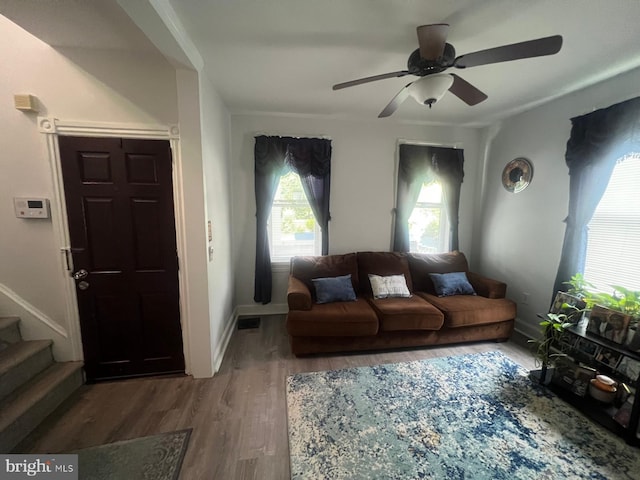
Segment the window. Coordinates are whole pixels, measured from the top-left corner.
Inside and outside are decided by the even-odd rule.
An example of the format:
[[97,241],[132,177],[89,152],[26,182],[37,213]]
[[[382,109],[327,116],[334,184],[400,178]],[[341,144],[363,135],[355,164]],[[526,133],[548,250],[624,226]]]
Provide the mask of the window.
[[640,290],[640,153],[634,153],[624,157],[617,163],[605,192],[588,226],[589,233],[584,276],[600,291],[611,293],[611,285],[617,285],[634,290]]
[[271,258],[271,262],[288,262],[292,256],[307,255],[321,255],[321,233],[303,189],[299,175],[291,171],[281,177],[274,199],[268,224],[268,232]]
[[439,182],[433,179],[429,179],[423,183],[418,199],[408,221],[409,227],[410,251],[424,253],[436,253],[448,251],[448,246],[449,242],[448,235],[449,230],[448,223],[442,200],[442,188]]

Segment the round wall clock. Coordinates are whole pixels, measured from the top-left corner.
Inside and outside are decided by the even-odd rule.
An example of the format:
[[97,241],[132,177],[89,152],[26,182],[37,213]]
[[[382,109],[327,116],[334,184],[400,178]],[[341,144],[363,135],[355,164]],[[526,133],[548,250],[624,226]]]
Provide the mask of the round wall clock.
[[510,192],[515,193],[521,192],[523,190],[530,184],[533,176],[533,165],[528,159],[520,157],[513,160],[507,163],[502,172],[502,183],[505,189]]

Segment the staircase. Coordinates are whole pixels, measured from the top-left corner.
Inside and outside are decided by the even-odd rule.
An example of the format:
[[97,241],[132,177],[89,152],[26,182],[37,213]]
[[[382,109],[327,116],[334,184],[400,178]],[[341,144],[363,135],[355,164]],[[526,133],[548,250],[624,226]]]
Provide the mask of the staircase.
[[59,363],[54,361],[51,348],[52,340],[43,340],[23,341],[19,329],[19,317],[0,317],[0,453],[8,453],[69,396],[84,383],[82,371],[82,362],[73,362]]

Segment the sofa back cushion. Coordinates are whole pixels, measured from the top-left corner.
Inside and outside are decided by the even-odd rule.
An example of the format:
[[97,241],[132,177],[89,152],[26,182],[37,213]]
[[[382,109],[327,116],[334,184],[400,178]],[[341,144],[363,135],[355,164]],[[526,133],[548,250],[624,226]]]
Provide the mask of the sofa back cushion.
[[429,274],[434,273],[469,272],[467,259],[462,252],[456,251],[451,252],[434,254],[414,253],[407,254],[407,258],[413,282],[414,291],[419,292],[424,292],[436,295],[434,286]]
[[340,276],[351,275],[351,281],[356,292],[358,291],[358,273],[356,253],[348,253],[350,254],[338,255],[314,256],[299,256],[291,258],[290,273],[295,277],[302,281],[309,289],[314,299],[316,298],[316,294],[312,279],[317,278],[337,277]]
[[372,295],[371,285],[368,279],[369,274],[381,276],[400,275],[404,275],[409,292],[413,292],[412,280],[407,259],[405,254],[396,252],[357,252],[357,258],[359,283],[359,287],[356,291],[360,294],[368,295]]

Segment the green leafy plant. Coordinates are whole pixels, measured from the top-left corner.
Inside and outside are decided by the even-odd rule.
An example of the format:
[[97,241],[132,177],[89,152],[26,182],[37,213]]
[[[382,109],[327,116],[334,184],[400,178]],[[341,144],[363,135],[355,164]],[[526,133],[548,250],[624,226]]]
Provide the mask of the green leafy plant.
[[562,283],[566,285],[570,285],[566,293],[573,295],[580,298],[589,298],[593,290],[595,290],[595,286],[589,282],[585,279],[583,273],[577,273],[570,277],[572,278],[568,281]]
[[[540,322],[542,337],[537,340],[529,340],[535,347],[535,356],[537,364],[544,367],[553,366],[558,358],[567,355],[561,352],[556,352],[552,347],[559,344],[559,341],[566,329],[574,325],[570,318],[573,314],[568,315],[563,313],[547,313],[545,319]],[[561,306],[563,310],[574,310],[579,313],[581,311],[574,306],[565,303]]]
[[634,291],[621,286],[617,286],[613,285],[613,294],[595,292],[591,295],[594,302],[608,308],[619,311],[627,315],[631,316],[636,323],[640,318],[640,291]]
[[566,292],[582,299],[586,303],[586,307],[589,311],[595,305],[600,305],[623,313],[631,316],[636,323],[640,320],[640,291],[634,291],[618,285],[611,285],[612,293],[599,292],[594,285],[587,281],[582,273],[577,273],[572,276],[570,281],[562,283],[570,286]]

